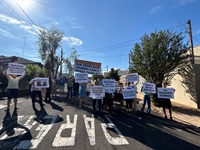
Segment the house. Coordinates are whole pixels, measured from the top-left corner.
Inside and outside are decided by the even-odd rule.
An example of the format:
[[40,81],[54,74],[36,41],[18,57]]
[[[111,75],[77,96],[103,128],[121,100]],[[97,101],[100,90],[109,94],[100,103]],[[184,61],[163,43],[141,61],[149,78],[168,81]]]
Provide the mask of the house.
[[26,65],[27,64],[36,64],[40,66],[40,67],[44,67],[43,66],[40,62],[35,62],[21,57],[13,56],[8,57],[6,56],[0,55],[0,66],[2,66],[4,70],[5,67],[7,67],[8,63],[12,62],[13,63],[17,63]]
[[[20,57],[15,56],[11,56],[7,57],[7,56],[0,55],[0,69],[3,70],[8,67],[8,63],[12,62],[13,63],[17,63],[26,65],[29,64],[36,64],[41,67],[43,67],[43,66],[40,62],[36,62]],[[5,77],[2,73],[1,71],[0,86],[0,97],[5,96],[6,93],[7,81]],[[27,81],[23,81],[26,79],[21,79],[24,80],[19,83],[19,87],[21,91],[25,91],[29,90],[29,85],[27,79],[25,80]]]

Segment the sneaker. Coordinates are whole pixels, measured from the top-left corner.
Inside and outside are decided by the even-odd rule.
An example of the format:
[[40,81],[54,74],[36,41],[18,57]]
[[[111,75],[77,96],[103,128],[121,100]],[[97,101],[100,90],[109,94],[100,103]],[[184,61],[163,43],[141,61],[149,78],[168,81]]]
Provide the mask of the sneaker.
[[5,112],[9,112],[10,110],[11,109],[6,109]]
[[170,120],[173,120],[172,116],[171,118],[170,116]]
[[16,111],[20,108],[15,107],[14,110]]

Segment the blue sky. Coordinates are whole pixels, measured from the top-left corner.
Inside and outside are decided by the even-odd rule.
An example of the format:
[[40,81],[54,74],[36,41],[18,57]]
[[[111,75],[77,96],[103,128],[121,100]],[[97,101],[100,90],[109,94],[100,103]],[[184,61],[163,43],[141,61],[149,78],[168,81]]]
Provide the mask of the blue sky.
[[52,25],[56,28],[64,32],[64,38],[62,42],[62,46],[64,51],[64,57],[69,54],[70,49],[75,48],[80,55],[79,59],[97,62],[101,62],[103,71],[112,68],[124,70],[128,68],[128,54],[136,42],[140,42],[140,38],[145,34],[149,34],[158,30],[172,29],[173,31],[182,32],[185,37],[185,42],[188,42],[187,25],[187,21],[191,20],[192,27],[193,41],[194,46],[200,45],[200,0],[14,0],[0,0],[0,55],[9,56],[20,56],[35,61],[40,61],[38,53],[37,36],[36,37],[37,30],[36,26],[48,28]]

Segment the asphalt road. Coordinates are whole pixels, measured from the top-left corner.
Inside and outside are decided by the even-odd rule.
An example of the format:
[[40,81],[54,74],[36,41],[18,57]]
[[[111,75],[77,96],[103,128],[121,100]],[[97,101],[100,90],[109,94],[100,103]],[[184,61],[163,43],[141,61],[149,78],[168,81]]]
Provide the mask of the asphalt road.
[[92,109],[92,105],[91,101],[88,102],[88,106],[83,106],[80,108],[76,105],[71,104],[71,100],[67,100],[66,97],[61,97],[53,99],[51,103],[44,103],[45,107],[40,107],[39,103],[36,102],[36,108],[32,108],[31,99],[29,98],[20,98],[18,101],[18,105],[19,109],[16,111],[13,110],[13,104],[9,112],[5,112],[7,100],[0,100],[0,118],[2,122],[0,125],[0,150],[18,149],[57,150],[69,149],[70,150],[88,150],[86,149],[95,150],[147,150],[151,149],[160,150],[195,150],[200,149],[200,130],[178,122],[163,119],[157,116],[131,112],[127,112],[122,108],[121,112],[114,110],[110,115],[105,108],[105,111],[100,113],[94,114]]

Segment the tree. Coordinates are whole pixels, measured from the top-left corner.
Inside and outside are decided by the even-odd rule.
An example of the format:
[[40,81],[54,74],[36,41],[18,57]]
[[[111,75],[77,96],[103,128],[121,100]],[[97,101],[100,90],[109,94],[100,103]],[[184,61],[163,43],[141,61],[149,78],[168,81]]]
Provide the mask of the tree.
[[182,69],[184,65],[188,63],[188,59],[186,59],[190,56],[187,54],[188,48],[187,44],[183,44],[184,36],[182,36],[182,33],[173,32],[169,30],[165,30],[163,31],[155,32],[150,34],[150,36],[149,37],[146,33],[141,39],[141,43],[135,43],[134,47],[130,53],[131,63],[130,61],[130,66],[129,68],[130,72],[138,72],[138,74],[142,76],[149,82],[151,82],[157,84],[157,86],[161,86],[161,83],[164,81],[170,84],[172,79],[176,73],[177,74]]
[[91,78],[93,82],[94,81],[96,80],[101,76],[103,80],[104,76],[102,75],[97,75],[93,74]]
[[39,36],[37,43],[38,43],[39,47],[39,51],[40,57],[43,62],[45,67],[48,70],[49,76],[52,72],[53,76],[57,75],[54,73],[58,71],[56,69],[59,67],[56,65],[61,65],[62,60],[60,59],[58,59],[58,57],[56,54],[57,49],[60,47],[60,43],[62,40],[64,36],[64,33],[52,26],[49,30],[47,30],[44,28],[39,30],[38,36]]
[[111,79],[115,79],[117,81],[121,80],[120,79],[120,75],[118,75],[118,70],[114,70],[114,68],[111,68],[111,69],[108,73],[106,77],[107,78]]
[[77,59],[79,57],[79,53],[78,55],[76,50],[72,50],[74,51],[71,51],[70,56],[69,56],[63,60],[64,64],[65,64],[65,68],[68,73],[68,74],[72,76],[74,72],[74,67],[73,66],[76,58]]
[[39,74],[41,78],[42,77],[46,77],[47,75],[47,70],[45,68],[41,68],[41,67],[37,65],[27,64],[26,67],[26,79],[28,79],[30,81],[33,77],[35,74]]

